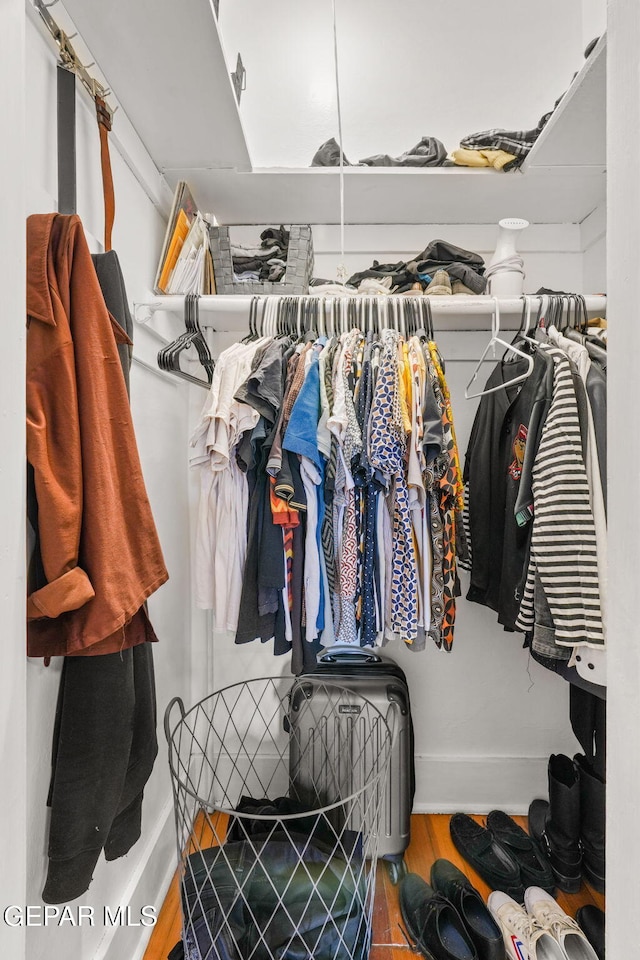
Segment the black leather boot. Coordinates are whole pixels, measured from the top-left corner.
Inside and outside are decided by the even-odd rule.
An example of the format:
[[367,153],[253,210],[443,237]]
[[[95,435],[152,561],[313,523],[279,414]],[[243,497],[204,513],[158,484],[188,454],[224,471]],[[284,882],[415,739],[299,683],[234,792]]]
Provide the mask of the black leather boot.
[[580,843],[580,781],[578,768],[571,759],[563,755],[551,755],[548,767],[549,801],[534,800],[529,809],[529,832],[541,845],[551,865],[558,888],[566,893],[576,893],[580,890],[582,873],[582,857]]
[[581,827],[580,831],[583,857],[582,871],[585,878],[600,894],[605,892],[605,784],[595,772],[584,756],[578,755],[573,759],[579,771],[580,785],[580,817]]

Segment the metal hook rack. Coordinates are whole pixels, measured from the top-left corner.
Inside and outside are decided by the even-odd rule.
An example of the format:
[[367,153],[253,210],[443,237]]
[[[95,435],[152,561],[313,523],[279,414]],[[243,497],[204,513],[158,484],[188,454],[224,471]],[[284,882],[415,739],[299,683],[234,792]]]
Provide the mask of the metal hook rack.
[[[88,73],[88,69],[96,64],[83,65],[79,57],[71,43],[71,39],[78,34],[67,35],[58,25],[49,12],[49,8],[55,5],[59,0],[54,0],[50,3],[45,3],[41,0],[33,0],[34,7],[39,14],[59,49],[61,63],[69,70],[75,74],[89,93],[94,101],[97,97],[104,101],[111,91]],[[105,102],[105,108],[111,123],[118,107],[113,108]]]

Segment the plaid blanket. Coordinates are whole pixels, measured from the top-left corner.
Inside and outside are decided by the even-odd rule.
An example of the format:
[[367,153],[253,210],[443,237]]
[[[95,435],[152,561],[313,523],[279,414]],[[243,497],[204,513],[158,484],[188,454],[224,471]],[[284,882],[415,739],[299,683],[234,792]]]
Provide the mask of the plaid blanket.
[[510,131],[498,128],[494,128],[469,135],[461,140],[461,147],[474,150],[490,149],[503,150],[516,156],[522,161],[528,154],[553,112],[553,110],[542,117],[536,128],[528,130],[514,130]]

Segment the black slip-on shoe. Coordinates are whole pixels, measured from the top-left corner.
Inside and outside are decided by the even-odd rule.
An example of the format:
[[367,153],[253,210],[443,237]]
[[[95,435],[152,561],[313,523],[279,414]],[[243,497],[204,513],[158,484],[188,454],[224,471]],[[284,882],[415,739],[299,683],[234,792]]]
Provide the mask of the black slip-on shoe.
[[597,955],[598,960],[605,960],[605,916],[604,912],[594,905],[585,905],[578,910],[576,914],[576,920]]
[[477,951],[479,960],[504,960],[504,944],[501,930],[479,893],[464,874],[456,866],[446,859],[437,859],[432,866],[430,877],[431,887],[451,902],[456,909]]
[[486,825],[494,840],[503,846],[520,867],[521,879],[524,887],[534,886],[539,887],[552,895],[555,889],[555,881],[553,872],[547,859],[534,839],[507,814],[499,810],[494,810],[487,817]]
[[418,951],[428,960],[478,960],[478,955],[467,934],[461,919],[453,905],[416,874],[408,873],[402,877],[399,887],[399,901],[401,913],[407,934]]
[[523,902],[524,888],[521,879],[519,866],[503,846],[495,841],[491,833],[466,814],[456,813],[450,819],[450,833],[457,850],[493,890],[501,890],[519,903]]

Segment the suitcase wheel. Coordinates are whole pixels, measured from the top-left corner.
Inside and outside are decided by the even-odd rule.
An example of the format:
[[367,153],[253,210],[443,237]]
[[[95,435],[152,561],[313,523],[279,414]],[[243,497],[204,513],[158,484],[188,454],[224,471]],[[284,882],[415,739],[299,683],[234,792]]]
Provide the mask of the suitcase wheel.
[[403,876],[408,872],[406,864],[403,858],[399,860],[387,861],[387,869],[390,880],[393,885],[397,885]]

